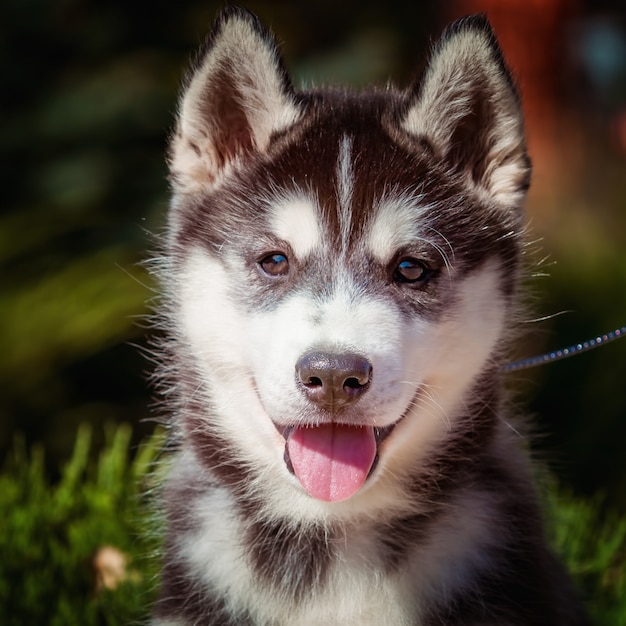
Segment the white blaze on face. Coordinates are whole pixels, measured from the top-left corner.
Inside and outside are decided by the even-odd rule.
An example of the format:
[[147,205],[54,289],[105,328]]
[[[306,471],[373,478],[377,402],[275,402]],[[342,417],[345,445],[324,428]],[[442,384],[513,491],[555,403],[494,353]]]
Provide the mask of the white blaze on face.
[[454,427],[454,421],[460,417],[471,400],[467,394],[501,339],[508,309],[501,290],[501,269],[495,260],[488,260],[483,265],[461,280],[456,290],[456,300],[453,308],[440,320],[432,325],[412,358],[413,366],[424,384],[423,391],[413,407],[389,441],[387,454],[382,456],[392,473],[399,472],[422,456]]
[[348,247],[352,225],[352,203],[354,183],[352,156],[352,139],[346,135],[342,139],[339,146],[336,174],[337,194],[340,222],[342,248],[341,252],[344,257]]
[[426,209],[420,206],[421,197],[401,196],[382,198],[374,209],[374,215],[368,231],[367,242],[369,250],[375,259],[384,264],[388,263],[401,248],[412,243],[422,235],[417,226],[421,215],[426,214]]
[[273,203],[270,219],[270,228],[277,237],[287,242],[299,259],[304,259],[316,248],[320,246],[322,233],[319,221],[319,213],[316,201],[304,194],[298,195],[294,194],[280,199]]
[[266,409],[273,420],[284,425],[302,422],[310,413],[311,406],[295,384],[295,368],[298,360],[308,352],[316,350],[345,351],[363,355],[371,364],[374,372],[372,384],[359,404],[362,411],[362,422],[384,427],[394,421],[409,401],[413,392],[406,378],[405,354],[408,341],[406,324],[393,304],[366,294],[346,276],[328,287],[329,294],[320,299],[305,291],[296,292],[289,296],[275,309],[257,313],[251,321],[254,330],[250,335],[253,364],[258,390]]
[[[382,264],[386,264],[390,262],[399,250],[418,241],[426,244],[436,250],[448,272],[453,271],[454,253],[452,248],[440,232],[436,231],[430,224],[429,215],[436,213],[437,205],[427,204],[424,197],[420,194],[404,193],[395,194],[389,193],[380,199],[373,211],[373,217],[369,226],[366,242],[369,250],[373,257]],[[444,244],[439,243],[442,239]]]
[[205,417],[218,425],[235,445],[244,449],[249,458],[262,466],[280,460],[280,455],[273,453],[280,437],[265,413],[255,392],[250,353],[251,319],[230,297],[231,278],[222,263],[199,246],[190,251],[178,277],[175,298],[177,305],[177,332],[181,337],[181,347],[200,375],[195,393],[199,397],[210,397],[216,411],[208,411]]

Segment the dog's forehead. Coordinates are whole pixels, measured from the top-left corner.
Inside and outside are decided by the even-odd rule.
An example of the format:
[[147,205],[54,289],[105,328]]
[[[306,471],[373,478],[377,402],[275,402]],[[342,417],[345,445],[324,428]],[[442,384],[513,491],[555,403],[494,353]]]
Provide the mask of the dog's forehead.
[[[351,230],[355,228],[365,233],[359,242],[360,248],[368,255],[385,265],[398,250],[411,245],[428,231],[428,204],[423,198],[399,194],[384,194],[373,204],[367,216],[361,213],[358,219],[365,221],[359,225],[349,211],[341,211],[338,216],[339,236],[342,241],[343,252],[351,248]],[[270,205],[269,218],[269,229],[276,238],[287,242],[297,258],[304,259],[336,238],[325,221],[317,199],[313,194],[303,194],[292,194],[278,199]]]
[[372,177],[369,166],[372,155],[358,145],[359,137],[348,133],[344,133],[335,140],[335,151],[330,152],[326,146],[325,156],[333,155],[322,164],[317,161],[314,150],[310,154],[310,168],[301,178],[307,182],[287,192],[281,191],[270,201],[267,223],[273,235],[289,244],[297,257],[305,258],[317,249],[331,244],[337,257],[344,255],[356,245],[368,255],[384,263],[401,247],[409,244],[419,237],[426,215],[427,202],[413,185],[397,181],[379,172]]

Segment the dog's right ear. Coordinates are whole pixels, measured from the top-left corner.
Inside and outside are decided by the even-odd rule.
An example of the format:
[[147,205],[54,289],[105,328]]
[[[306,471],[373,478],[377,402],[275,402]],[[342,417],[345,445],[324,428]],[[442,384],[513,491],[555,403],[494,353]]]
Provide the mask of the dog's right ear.
[[224,176],[241,162],[255,153],[266,151],[273,134],[284,130],[296,122],[300,115],[293,88],[284,68],[273,37],[254,15],[238,7],[229,7],[219,15],[197,64],[190,74],[182,94],[175,133],[170,146],[169,164],[172,183],[176,192],[192,192],[218,184]]

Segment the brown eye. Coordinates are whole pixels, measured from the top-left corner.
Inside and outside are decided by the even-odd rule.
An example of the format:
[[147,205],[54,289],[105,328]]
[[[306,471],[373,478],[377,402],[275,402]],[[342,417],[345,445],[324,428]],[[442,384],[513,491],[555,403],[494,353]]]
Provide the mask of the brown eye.
[[263,272],[269,276],[282,276],[287,274],[289,270],[289,262],[287,258],[284,254],[278,252],[267,255],[258,262]]
[[394,273],[394,279],[400,283],[423,283],[429,278],[430,272],[427,266],[422,262],[416,259],[407,257],[401,260],[396,267]]

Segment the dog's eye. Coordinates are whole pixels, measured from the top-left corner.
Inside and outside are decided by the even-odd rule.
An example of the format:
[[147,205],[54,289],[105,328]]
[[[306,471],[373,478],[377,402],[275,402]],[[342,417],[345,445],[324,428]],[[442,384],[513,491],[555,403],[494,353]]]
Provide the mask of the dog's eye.
[[279,252],[272,253],[262,258],[258,262],[264,273],[270,276],[282,276],[287,274],[289,270],[289,262],[287,257],[283,254]]
[[422,262],[416,259],[407,257],[401,260],[397,265],[394,272],[394,278],[397,282],[404,283],[410,283],[412,284],[425,282],[428,278],[430,274],[428,267]]

